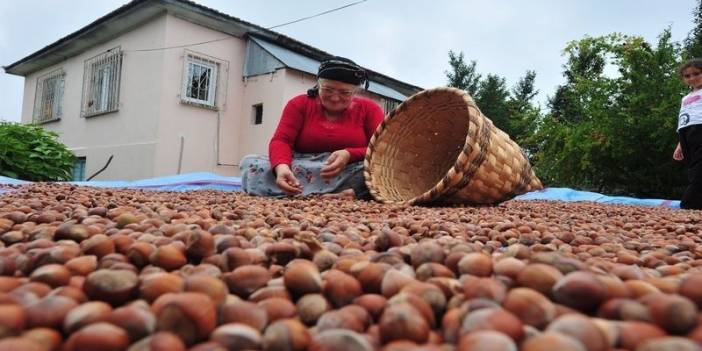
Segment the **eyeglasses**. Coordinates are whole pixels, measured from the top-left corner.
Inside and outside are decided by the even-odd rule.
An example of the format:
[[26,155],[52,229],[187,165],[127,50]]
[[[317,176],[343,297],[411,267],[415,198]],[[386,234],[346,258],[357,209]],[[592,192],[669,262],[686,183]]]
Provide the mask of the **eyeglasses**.
[[342,89],[337,89],[326,87],[321,86],[319,89],[322,94],[332,96],[330,95],[335,95],[344,98],[348,98],[352,96],[354,94],[355,90]]

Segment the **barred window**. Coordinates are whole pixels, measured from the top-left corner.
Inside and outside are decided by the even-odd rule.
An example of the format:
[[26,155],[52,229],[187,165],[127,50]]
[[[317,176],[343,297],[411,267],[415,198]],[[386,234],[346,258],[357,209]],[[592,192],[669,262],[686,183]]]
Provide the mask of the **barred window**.
[[118,111],[122,55],[120,48],[113,48],[104,53],[89,59],[85,61],[85,65],[82,107],[82,115],[86,117],[114,111]]
[[386,115],[387,114],[396,108],[399,104],[399,102],[394,100],[386,99],[384,100],[384,104],[383,108]]
[[183,90],[181,98],[184,102],[189,103],[201,104],[206,106],[215,107],[215,101],[217,82],[217,77],[219,64],[213,60],[198,56],[189,53],[186,54],[183,84]]
[[65,73],[62,69],[58,69],[38,78],[37,82],[33,115],[33,123],[40,123],[60,119],[62,115],[62,105],[65,77]]

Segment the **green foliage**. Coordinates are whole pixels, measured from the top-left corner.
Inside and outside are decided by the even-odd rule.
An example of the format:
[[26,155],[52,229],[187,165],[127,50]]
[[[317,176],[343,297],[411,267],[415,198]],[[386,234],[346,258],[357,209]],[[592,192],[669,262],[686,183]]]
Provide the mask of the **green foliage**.
[[551,110],[540,122],[530,139],[534,147],[533,161],[539,176],[548,184],[639,196],[677,197],[685,182],[681,166],[672,160],[672,152],[677,142],[675,129],[680,100],[685,90],[676,74],[682,51],[679,44],[671,42],[670,30],[664,30],[655,48],[640,37],[615,34],[593,38],[588,37],[570,43],[564,51],[568,59],[564,68],[565,84],[560,87],[549,103]]
[[71,180],[74,161],[74,154],[57,140],[58,135],[37,125],[26,125],[0,121],[0,175],[4,176],[32,181],[62,181]]
[[702,58],[702,1],[698,1],[697,7],[693,12],[695,26],[688,35],[684,42],[685,49],[683,55],[685,59],[696,58]]
[[449,64],[451,68],[451,71],[446,71],[445,73],[449,81],[447,86],[453,87],[467,91],[472,96],[477,92],[481,77],[476,70],[476,61],[471,61],[468,65],[464,60],[464,55],[461,51],[457,56],[453,51],[449,51]]

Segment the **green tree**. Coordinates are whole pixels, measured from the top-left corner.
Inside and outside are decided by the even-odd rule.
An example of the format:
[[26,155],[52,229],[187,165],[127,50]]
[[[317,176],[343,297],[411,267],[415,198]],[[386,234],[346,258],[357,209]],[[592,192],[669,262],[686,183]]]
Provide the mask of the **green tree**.
[[534,131],[541,116],[541,111],[539,107],[534,104],[533,100],[539,94],[535,87],[536,71],[528,70],[524,77],[520,78],[517,83],[512,89],[511,96],[508,100],[509,132],[510,136],[521,146],[529,151],[529,154],[534,151],[534,145],[530,144],[528,138]]
[[510,134],[508,99],[510,96],[505,79],[494,74],[488,74],[485,79],[480,81],[474,99],[477,105],[485,116],[491,119],[495,126]]
[[680,45],[671,41],[670,30],[661,33],[655,48],[640,37],[613,34],[594,38],[586,38],[569,43],[565,50],[568,62],[564,67],[565,84],[560,87],[550,102],[551,111],[540,123],[530,140],[535,146],[534,163],[540,177],[548,184],[588,189],[602,192],[646,196],[666,197],[677,196],[684,180],[680,165],[674,163],[671,157],[675,142],[675,121],[683,88],[675,72],[681,53]]
[[58,135],[37,125],[26,125],[0,121],[0,175],[4,176],[32,181],[66,181],[72,179],[72,171],[75,157],[72,152],[57,140]]
[[457,54],[452,51],[449,51],[449,64],[452,70],[444,72],[448,79],[448,86],[464,90],[472,96],[475,94],[479,86],[481,75],[477,73],[476,68],[477,63],[474,60],[469,63],[465,63],[463,51]]
[[694,22],[695,26],[690,32],[684,42],[684,55],[683,53],[685,59],[694,58],[702,58],[702,0],[698,0],[697,6],[693,12]]

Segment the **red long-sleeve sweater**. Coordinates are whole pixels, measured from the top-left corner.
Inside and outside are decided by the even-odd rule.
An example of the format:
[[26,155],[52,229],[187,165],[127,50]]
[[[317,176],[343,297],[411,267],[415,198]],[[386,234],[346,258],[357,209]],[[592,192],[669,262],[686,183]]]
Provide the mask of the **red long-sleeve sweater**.
[[269,144],[269,156],[272,169],[281,164],[291,164],[293,151],[303,153],[310,153],[331,152],[343,149],[347,150],[351,155],[350,162],[361,161],[365,156],[367,146],[376,128],[383,120],[384,114],[381,108],[372,100],[361,97],[354,97],[350,105],[339,119],[332,121],[326,119],[319,97],[312,98],[305,95],[300,95],[290,100],[285,107],[276,130]]

